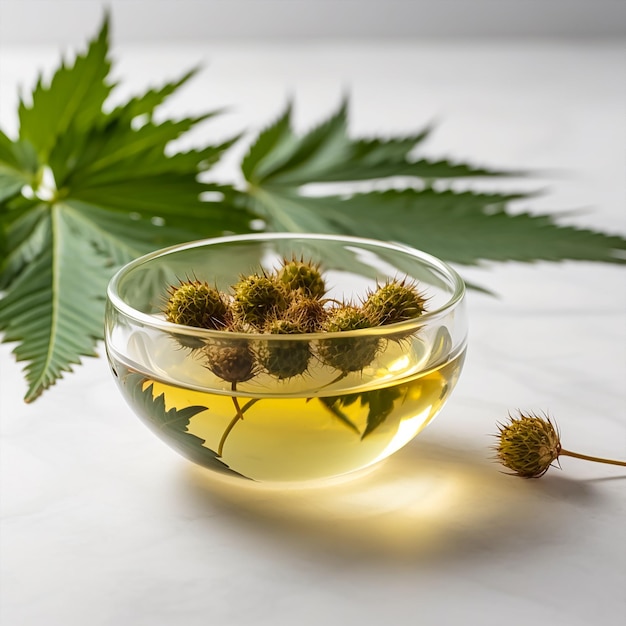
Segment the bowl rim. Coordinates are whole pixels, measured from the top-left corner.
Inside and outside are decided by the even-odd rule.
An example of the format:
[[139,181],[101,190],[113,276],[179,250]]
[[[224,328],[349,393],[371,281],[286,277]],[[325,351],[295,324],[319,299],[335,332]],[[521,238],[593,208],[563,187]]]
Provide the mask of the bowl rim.
[[[392,335],[425,326],[429,322],[445,316],[463,300],[466,290],[465,284],[458,272],[447,263],[431,254],[402,243],[345,235],[310,233],[278,232],[261,232],[208,238],[181,243],[159,249],[141,256],[125,264],[113,275],[108,284],[106,294],[111,305],[125,316],[144,325],[172,334],[179,334],[210,339],[228,339],[267,340],[270,336],[272,341],[288,341],[360,337],[376,335]],[[438,308],[406,321],[351,331],[292,334],[272,334],[256,332],[246,332],[206,329],[177,324],[136,309],[123,300],[118,293],[118,285],[125,275],[156,258],[181,251],[205,246],[248,241],[259,241],[298,239],[333,241],[373,246],[405,253],[429,264],[451,279],[454,289],[449,299]]]

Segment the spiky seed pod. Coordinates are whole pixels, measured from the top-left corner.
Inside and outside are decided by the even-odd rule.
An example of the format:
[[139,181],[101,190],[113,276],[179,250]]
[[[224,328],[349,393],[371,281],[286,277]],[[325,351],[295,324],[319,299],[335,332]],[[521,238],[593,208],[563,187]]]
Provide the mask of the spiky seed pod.
[[318,266],[310,261],[298,260],[292,257],[292,260],[284,260],[283,265],[278,272],[278,279],[291,291],[299,291],[304,295],[311,298],[322,298],[326,291],[326,285]]
[[561,445],[559,431],[547,416],[540,416],[531,413],[527,414],[520,412],[517,418],[509,416],[509,424],[499,424],[498,445],[494,446],[497,459],[519,476],[527,478],[534,478],[542,476],[560,456],[567,456],[588,461],[626,467],[626,461],[616,460],[587,455],[564,449]]
[[364,312],[372,319],[374,325],[385,325],[414,319],[420,316],[425,310],[426,300],[415,284],[404,280],[393,279],[380,286],[373,292],[369,294],[363,305]]
[[499,442],[495,448],[497,457],[504,466],[510,469],[517,475],[528,478],[541,477],[558,457],[561,452],[560,438],[557,430],[549,418],[520,412],[518,417],[510,417],[509,424],[499,424]]
[[[304,373],[308,367],[311,356],[309,343],[302,340],[292,341],[268,340],[260,342],[257,352],[257,359],[262,368],[270,374],[280,379],[287,379]],[[287,320],[273,320],[266,325],[265,332],[272,334],[301,334],[305,331],[299,322]]]
[[253,378],[257,374],[256,369],[255,356],[247,341],[235,340],[229,341],[225,340],[212,343],[208,345],[204,348],[208,369],[220,378],[231,383],[245,382]]
[[275,319],[269,321],[264,328],[264,332],[271,334],[306,334],[306,321],[302,320]]
[[[320,340],[317,349],[318,355],[323,362],[345,373],[361,370],[373,361],[379,349],[380,341],[374,337],[363,337],[358,339],[352,338],[346,339],[336,338]],[[362,309],[351,305],[344,305],[331,311],[323,324],[322,330],[328,332],[342,332],[369,328],[373,326],[372,322]]]
[[327,332],[339,332],[357,330],[373,327],[373,325],[370,319],[365,313],[362,308],[349,304],[345,304],[330,311],[327,319],[323,325],[323,330]]
[[296,324],[302,328],[301,332],[310,333],[319,332],[328,316],[328,312],[324,307],[324,303],[319,299],[298,294],[293,299],[287,310],[283,313],[283,319],[287,320]]
[[192,281],[182,281],[178,287],[171,286],[169,290],[169,297],[164,307],[164,311],[167,321],[177,324],[207,329],[222,329],[231,322],[231,312],[223,295],[216,289],[201,281],[194,280]]
[[274,277],[262,275],[251,275],[242,279],[233,286],[234,292],[233,310],[238,323],[248,324],[257,329],[262,329],[267,320],[278,316],[285,311],[289,303],[285,286]]

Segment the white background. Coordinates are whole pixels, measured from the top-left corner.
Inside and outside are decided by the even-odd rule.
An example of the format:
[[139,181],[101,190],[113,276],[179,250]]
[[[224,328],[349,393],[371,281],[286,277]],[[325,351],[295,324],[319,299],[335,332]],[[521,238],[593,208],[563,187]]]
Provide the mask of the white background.
[[[494,264],[462,269],[464,275],[497,291],[499,298],[469,293],[470,349],[460,383],[440,416],[422,435],[367,478],[329,489],[295,491],[231,490],[220,486],[165,447],[132,415],[117,392],[104,359],[90,359],[32,405],[22,403],[25,386],[7,345],[0,346],[0,422],[1,434],[0,623],[4,626],[220,626],[479,625],[623,626],[626,615],[626,475],[623,470],[570,459],[538,481],[521,481],[502,474],[489,458],[495,423],[516,407],[549,411],[559,423],[565,446],[585,453],[626,457],[626,291],[623,267],[568,262],[559,264]],[[136,42],[126,10],[114,3],[115,72],[123,93],[138,92],[207,59],[206,68],[170,104],[172,114],[230,105],[229,113],[199,129],[199,138],[226,136],[245,127],[255,132],[278,114],[288,94],[294,95],[297,127],[306,128],[332,110],[346,87],[351,93],[351,131],[357,134],[409,132],[434,119],[440,123],[423,150],[428,156],[452,156],[476,163],[537,171],[526,181],[496,182],[492,187],[545,189],[543,196],[517,204],[515,208],[564,214],[563,220],[626,235],[626,48],[621,41],[566,38],[417,41],[278,39],[272,41],[193,39]],[[18,86],[32,86],[39,69],[51,70],[58,62],[60,45],[79,45],[97,29],[101,10],[89,1],[75,6],[72,28],[50,17],[49,3],[21,1],[21,21],[6,25],[11,2],[0,2],[3,34],[0,44],[0,127],[14,132]],[[584,7],[587,16],[605,16],[610,3],[527,2],[527,24],[541,25],[530,15],[549,6]],[[141,16],[141,32],[163,32],[158,4]],[[170,2],[172,29],[193,4]],[[30,22],[43,39],[37,43],[18,30]],[[218,172],[231,178],[236,151]],[[594,21],[576,22],[589,36]]]

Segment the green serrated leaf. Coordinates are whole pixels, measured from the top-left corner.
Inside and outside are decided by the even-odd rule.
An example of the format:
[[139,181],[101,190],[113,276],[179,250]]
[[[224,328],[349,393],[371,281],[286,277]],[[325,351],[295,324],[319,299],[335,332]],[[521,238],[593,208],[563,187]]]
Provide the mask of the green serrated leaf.
[[360,401],[362,406],[368,406],[367,422],[366,427],[361,436],[362,440],[382,425],[392,412],[397,401],[406,395],[407,389],[401,386],[380,389],[360,394]]
[[[203,203],[201,193],[232,195],[229,187],[199,182],[196,175],[214,163],[233,140],[171,156],[165,152],[169,143],[215,113],[156,124],[149,122],[137,127],[131,123],[137,115],[148,114],[191,75],[152,91],[107,114],[101,110],[108,87],[100,91],[96,115],[76,114],[65,123],[61,119],[52,135],[38,127],[29,109],[21,108],[23,139],[14,143],[3,134],[0,138],[1,172],[8,171],[11,176],[0,204],[0,284],[7,294],[0,302],[0,325],[6,341],[17,341],[16,358],[27,361],[26,375],[30,385],[26,400],[34,399],[82,357],[93,354],[95,342],[102,338],[103,304],[106,283],[117,267],[150,250],[192,239],[223,234],[228,229],[247,231],[250,216],[244,208],[234,206],[227,201]],[[106,24],[86,55],[77,59],[73,67],[63,67],[56,73],[49,88],[39,84],[34,91],[32,112],[48,104],[73,80],[105,82]],[[51,200],[28,200],[19,194],[26,181],[32,185],[33,193],[39,194],[40,164],[49,167],[58,190],[51,188],[44,190]],[[82,103],[88,112],[97,99]],[[30,145],[32,140],[39,149],[39,159]],[[77,307],[83,314],[79,323],[75,320]],[[68,112],[64,109],[55,112],[62,117]]]
[[324,152],[320,152],[315,159],[311,159],[305,168],[300,167],[272,176],[269,182],[272,186],[290,186],[316,183],[372,180],[394,176],[421,176],[419,169],[409,158],[409,154],[429,135],[430,129],[423,130],[416,134],[400,138],[359,140],[353,141],[348,138],[344,128],[329,145]]
[[244,477],[233,470],[218,457],[216,452],[205,446],[205,441],[187,431],[191,418],[208,409],[203,406],[191,406],[180,409],[171,408],[166,410],[164,393],[154,397],[154,385],[143,376],[139,374],[132,373],[125,376],[121,382],[127,389],[133,409],[156,431],[162,431],[169,444],[176,449],[187,458],[205,467],[227,474]]
[[315,182],[329,182],[358,181],[399,177],[418,178],[422,180],[479,177],[521,177],[525,173],[513,171],[506,171],[473,166],[469,164],[455,163],[445,160],[436,161],[425,159],[420,159],[415,161],[405,160],[384,160],[372,163],[364,163],[356,159],[349,159],[334,167],[328,167],[326,172],[317,174]]
[[178,79],[173,81],[168,82],[158,88],[151,88],[141,95],[133,97],[126,103],[115,108],[108,117],[116,119],[127,124],[137,117],[144,115],[151,117],[155,109],[165,101],[168,97],[176,92],[193,77],[196,76],[200,68],[196,67],[191,69]]
[[10,199],[19,194],[24,185],[28,183],[28,179],[19,172],[10,168],[3,167],[0,162],[0,202]]
[[63,203],[64,209],[72,219],[75,224],[80,224],[83,235],[87,240],[91,241],[98,250],[116,266],[120,266],[158,247],[165,247],[194,238],[198,234],[191,231],[181,230],[170,227],[164,228],[148,219],[137,216],[131,218],[129,215],[120,216],[105,209],[78,200],[68,199]]
[[17,159],[13,149],[14,142],[8,138],[6,134],[0,130],[0,162],[6,166],[16,169],[20,169],[21,165]]
[[312,173],[318,169],[325,169],[324,160],[332,159],[333,164],[347,149],[348,145],[346,133],[347,111],[347,104],[344,100],[337,112],[326,121],[314,128],[301,138],[296,137],[291,127],[291,105],[289,104],[278,120],[261,133],[251,147],[242,164],[242,169],[245,179],[254,183],[266,183],[282,184],[286,181],[303,179],[307,182],[313,180]]
[[[403,137],[361,139],[352,141],[347,137],[347,105],[344,101],[339,111],[328,120],[302,138],[297,138],[290,127],[290,108],[272,125],[260,134],[242,163],[242,171],[247,181],[264,186],[296,186],[317,182],[361,181],[394,176],[405,176],[426,179],[457,178],[485,176],[522,176],[521,172],[510,172],[458,163],[447,160],[412,159],[411,154],[432,131],[429,127],[415,134]],[[280,146],[280,159],[274,152]]]
[[510,214],[503,209],[508,201],[524,198],[524,194],[504,194],[405,189],[353,195],[349,197],[332,196],[312,197],[300,195],[294,189],[268,188],[255,191],[255,201],[260,202],[272,229],[302,232],[339,233],[402,242],[449,261],[464,264],[475,264],[481,260],[556,261],[567,259],[623,263],[626,240],[621,237],[556,224],[548,215]]
[[224,231],[247,232],[250,215],[226,203],[218,201],[202,202],[199,196],[204,193],[221,193],[221,186],[197,181],[194,175],[174,173],[142,178],[130,181],[123,181],[102,186],[76,190],[71,194],[71,198],[124,215],[121,221],[126,221],[126,215],[137,215],[150,219],[154,218],[163,220],[162,228],[186,229],[197,234],[194,238],[224,235]]
[[42,218],[46,223],[44,251],[28,265],[13,282],[8,293],[0,302],[0,330],[4,331],[4,341],[18,341],[18,345],[14,350],[17,360],[28,362],[25,371],[29,386],[25,400],[32,401],[50,386],[85,355],[94,356],[95,341],[101,336],[104,301],[104,292],[111,270],[105,266],[103,259],[96,254],[92,246],[82,238],[70,219],[60,208],[55,206]]
[[297,185],[316,181],[319,176],[328,169],[329,165],[349,158],[351,150],[349,140],[347,136],[347,101],[344,100],[337,111],[329,119],[315,127],[296,142],[290,141],[290,151],[284,150],[282,160],[275,163],[272,169],[265,168],[262,177],[264,184],[277,185]]
[[[329,396],[327,397],[322,397],[318,398],[321,404],[325,406],[331,413],[348,427],[356,433],[360,435],[360,432],[358,428],[342,410],[341,410],[343,406],[349,406],[351,403],[348,396]],[[359,394],[352,394],[356,398]]]
[[219,160],[224,151],[233,145],[238,138],[234,138],[217,145],[210,145],[200,149],[195,149],[171,155],[164,159],[162,153],[158,150],[148,150],[142,154],[126,156],[114,165],[102,169],[94,173],[83,176],[74,175],[75,183],[72,187],[75,191],[83,188],[108,186],[112,184],[131,182],[140,179],[151,179],[160,174],[173,175],[194,175],[209,168]]
[[32,144],[26,140],[19,140],[14,142],[12,148],[22,172],[28,175],[33,176],[38,173],[40,166],[36,151]]
[[19,194],[24,186],[31,183],[37,171],[38,165],[36,155],[29,143],[23,141],[15,142],[10,139],[0,130],[0,213],[3,209],[5,202]]
[[[164,154],[165,146],[187,132],[196,125],[214,115],[208,114],[194,118],[185,118],[176,122],[169,120],[157,125],[149,122],[136,131],[119,119],[111,120],[102,128],[96,128],[90,134],[81,155],[71,155],[73,166],[63,180],[57,181],[58,187],[67,186],[72,189],[99,185],[98,176],[105,172],[110,176],[115,172],[127,175],[131,168],[136,165],[148,169],[150,165],[157,166],[168,159]],[[59,169],[58,160],[53,160],[53,164]],[[159,172],[151,171],[151,176]]]
[[245,179],[251,182],[257,182],[274,169],[289,155],[295,142],[291,129],[291,104],[289,103],[284,112],[277,121],[261,132],[242,161],[241,168]]
[[44,83],[41,76],[32,95],[32,104],[28,107],[22,100],[19,107],[20,139],[29,141],[36,149],[42,161],[46,161],[58,138],[64,134],[71,125],[81,129],[87,129],[102,116],[102,107],[112,87],[105,82],[110,70],[110,63],[107,58],[109,21],[106,15],[99,33],[95,39],[91,41],[85,54],[77,56],[72,65],[63,63],[53,76],[48,86]]
[[46,247],[49,243],[49,231],[50,225],[48,209],[43,203],[36,202],[25,211],[17,212],[10,224],[7,219],[0,220],[0,224],[5,224],[5,246],[0,265],[0,289],[5,289],[25,267],[44,253]]
[[417,177],[423,179],[439,179],[481,177],[523,177],[527,174],[523,171],[507,170],[503,170],[492,168],[476,166],[470,164],[452,161],[447,159],[439,160],[423,159],[412,161],[408,160],[402,169],[395,175]]
[[[397,400],[401,399],[406,393],[406,388],[399,386],[357,393],[317,398],[331,413],[359,435],[362,440],[383,424],[393,410]],[[342,409],[358,402],[361,407],[367,407],[366,426],[362,433],[344,412]]]
[[426,139],[432,131],[432,127],[428,127],[413,134],[400,137],[393,137],[384,139],[378,138],[359,139],[352,141],[353,160],[359,162],[363,167],[374,166],[391,162],[405,162],[410,156],[414,149]]

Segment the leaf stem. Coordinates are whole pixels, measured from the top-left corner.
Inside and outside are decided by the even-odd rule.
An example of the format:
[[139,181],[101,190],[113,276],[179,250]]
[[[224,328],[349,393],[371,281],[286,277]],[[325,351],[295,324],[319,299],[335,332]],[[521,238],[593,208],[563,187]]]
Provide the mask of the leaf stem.
[[[230,396],[235,407],[236,413],[228,425],[222,436],[222,437],[218,446],[217,454],[218,458],[222,456],[223,448],[227,438],[234,427],[239,420],[243,420],[243,414],[254,404],[259,400],[257,399],[252,399],[247,402],[242,409],[236,396]],[[231,386],[232,392],[236,391],[236,382],[232,382]]]
[[626,467],[626,461],[613,460],[577,453],[560,448],[559,456],[568,456],[580,459],[585,460],[602,463],[615,465],[622,466]]

